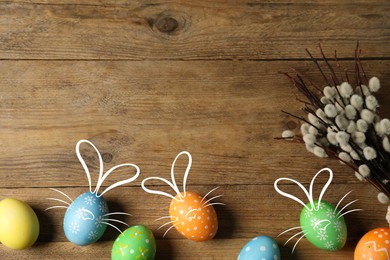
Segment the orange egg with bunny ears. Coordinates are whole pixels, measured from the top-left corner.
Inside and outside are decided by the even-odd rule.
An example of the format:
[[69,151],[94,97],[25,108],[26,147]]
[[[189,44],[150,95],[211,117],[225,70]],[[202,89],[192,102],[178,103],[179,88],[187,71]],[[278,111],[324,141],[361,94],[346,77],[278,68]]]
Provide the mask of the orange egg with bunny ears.
[[[174,227],[178,232],[187,238],[194,241],[204,241],[211,240],[215,235],[218,229],[218,222],[217,215],[213,206],[216,205],[224,205],[223,203],[217,202],[211,202],[215,199],[222,197],[222,195],[217,195],[207,200],[207,196],[217,189],[218,187],[211,190],[203,197],[194,192],[186,191],[186,182],[192,163],[192,158],[190,153],[183,151],[177,155],[172,165],[171,172],[171,182],[163,178],[157,177],[150,177],[143,180],[141,184],[142,188],[148,193],[166,196],[172,199],[169,208],[169,216],[165,216],[157,219],[157,220],[170,219],[170,221],[160,226],[159,229],[167,225],[171,225],[164,234],[163,237]],[[174,167],[177,160],[183,154],[188,155],[189,161],[183,179],[183,192],[180,192],[175,180],[174,171]],[[161,181],[168,185],[175,191],[176,195],[174,196],[168,193],[161,191],[153,190],[146,188],[145,183],[149,180],[154,180]]]
[[390,228],[377,228],[370,231],[363,236],[358,243],[355,249],[354,256],[354,260],[367,260],[371,259],[376,260],[386,260],[390,259]]
[[215,210],[211,204],[199,195],[193,192],[185,192],[187,194],[181,193],[181,201],[178,195],[174,196],[179,200],[172,199],[170,206],[170,214],[172,223],[175,223],[175,227],[177,231],[189,239],[195,241],[204,241],[212,239],[215,235],[218,229],[218,222]]

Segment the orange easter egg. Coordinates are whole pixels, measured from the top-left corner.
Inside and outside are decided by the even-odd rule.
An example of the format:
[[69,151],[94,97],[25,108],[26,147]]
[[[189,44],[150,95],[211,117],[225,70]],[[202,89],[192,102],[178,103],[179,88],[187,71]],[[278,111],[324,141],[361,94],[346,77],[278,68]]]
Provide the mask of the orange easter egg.
[[377,228],[370,231],[363,236],[358,243],[355,249],[354,260],[370,260],[368,259],[377,260],[386,260],[390,259],[390,228]]
[[193,192],[189,192],[183,193],[182,191],[181,196],[177,195],[172,199],[169,210],[171,219],[177,231],[187,238],[194,241],[204,241],[212,239],[216,234],[218,227],[218,222],[216,213],[212,205],[199,195]]

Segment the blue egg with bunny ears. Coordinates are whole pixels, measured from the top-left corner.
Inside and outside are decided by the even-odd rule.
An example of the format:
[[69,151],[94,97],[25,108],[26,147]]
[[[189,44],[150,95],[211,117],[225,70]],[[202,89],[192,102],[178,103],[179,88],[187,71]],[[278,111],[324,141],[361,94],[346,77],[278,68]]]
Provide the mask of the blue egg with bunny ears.
[[107,227],[107,219],[110,218],[106,215],[109,213],[107,202],[103,197],[99,197],[90,192],[86,192],[75,199],[73,203],[68,208],[65,214],[64,221],[64,232],[68,240],[77,245],[84,246],[96,242],[104,233]]
[[[45,210],[56,208],[66,208],[63,225],[65,235],[70,242],[80,246],[85,246],[93,243],[100,239],[106,230],[107,226],[111,226],[121,232],[120,229],[110,222],[120,223],[128,226],[127,223],[114,218],[115,215],[131,215],[123,212],[116,212],[110,213],[107,203],[103,196],[108,191],[118,186],[132,182],[139,176],[140,170],[138,166],[133,164],[127,163],[119,165],[113,167],[103,174],[103,160],[97,148],[88,140],[80,140],[76,146],[76,153],[87,175],[90,190],[77,197],[74,201],[62,191],[55,189],[51,189],[66,197],[68,201],[56,198],[50,198],[48,199],[62,203],[66,205],[52,206]],[[91,180],[89,169],[81,155],[79,150],[82,143],[86,143],[92,146],[95,150],[99,158],[100,168],[98,181],[95,190],[92,191]],[[130,178],[117,182],[106,188],[103,192],[99,193],[99,189],[104,181],[110,173],[119,168],[129,166],[136,169],[135,175]]]
[[258,236],[249,241],[241,250],[237,260],[279,260],[281,259],[280,255],[280,251],[276,241],[268,236]]

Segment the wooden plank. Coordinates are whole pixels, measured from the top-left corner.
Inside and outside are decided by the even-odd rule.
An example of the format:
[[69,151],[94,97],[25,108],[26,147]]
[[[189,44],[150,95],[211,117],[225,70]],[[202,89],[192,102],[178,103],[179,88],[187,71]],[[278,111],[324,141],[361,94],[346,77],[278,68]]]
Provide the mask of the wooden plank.
[[[225,195],[220,201],[226,203],[226,207],[216,207],[219,220],[219,230],[215,239],[205,243],[197,243],[184,239],[173,229],[163,240],[162,235],[165,230],[156,230],[163,222],[154,219],[167,214],[168,210],[169,199],[144,193],[140,188],[116,188],[105,195],[112,213],[120,210],[134,215],[120,219],[132,225],[141,224],[149,226],[158,240],[158,252],[157,259],[195,259],[200,256],[204,259],[218,259],[235,258],[246,241],[258,235],[268,235],[274,237],[285,229],[298,225],[301,206],[277,194],[274,190],[272,185],[231,185],[221,187],[217,193]],[[62,224],[64,211],[60,210],[43,211],[57,202],[46,200],[50,197],[61,198],[60,194],[45,188],[25,189],[18,189],[0,189],[1,198],[16,197],[29,203],[37,213],[41,224],[41,231],[38,244],[28,251],[13,251],[1,246],[0,255],[2,259],[14,258],[21,259],[29,257],[29,259],[52,259],[55,255],[56,259],[85,258],[105,259],[109,257],[112,244],[118,234],[116,230],[108,228],[101,241],[94,245],[86,247],[77,247],[68,242],[63,234]],[[352,213],[346,216],[346,220],[348,228],[348,241],[346,246],[341,252],[329,253],[321,252],[305,241],[298,246],[293,257],[289,254],[295,241],[282,248],[283,243],[295,233],[285,235],[277,239],[282,251],[283,259],[317,259],[318,255],[333,257],[350,257],[358,239],[367,231],[377,227],[387,225],[385,220],[386,206],[377,203],[374,190],[367,184],[333,184],[323,198],[335,205],[344,194],[350,190],[360,191],[351,194],[341,205],[345,205],[355,199],[360,199],[350,208],[365,208],[363,212]],[[73,198],[86,191],[86,188],[62,188],[61,190]],[[213,186],[198,186],[190,185],[191,190],[204,194]],[[293,194],[298,194],[298,187],[291,185],[283,185],[281,189]],[[272,225],[269,224],[272,219]]]
[[[286,128],[297,129],[298,123],[281,114],[281,109],[299,113],[301,107],[292,96],[293,91],[288,80],[276,73],[280,70],[296,67],[315,79],[320,77],[309,62],[202,62],[201,66],[196,62],[113,62],[15,61],[2,61],[0,65],[0,133],[2,161],[0,165],[1,187],[42,187],[87,186],[86,177],[73,149],[78,139],[89,139],[97,145],[106,160],[106,168],[125,162],[133,162],[141,167],[143,178],[156,175],[168,177],[173,159],[182,150],[191,151],[194,160],[189,180],[190,184],[269,184],[282,174],[286,177],[302,175],[300,181],[307,183],[321,167],[329,166],[333,168],[338,182],[356,182],[352,171],[334,161],[319,159],[306,152],[304,146],[273,140]],[[371,61],[366,64],[367,74],[380,76],[384,85],[380,93],[381,104],[390,98],[389,77],[387,70],[390,61]],[[86,147],[82,149],[95,172],[98,164],[91,150]],[[390,113],[390,106],[381,106],[383,116]],[[184,158],[178,166],[186,164]]]
[[[138,7],[149,8],[147,7],[154,6],[165,5],[173,2],[165,1],[161,1],[157,2],[149,1],[136,0],[132,1],[122,0],[107,0],[103,2],[98,0],[64,0],[60,1],[56,0],[15,0],[11,2],[18,3],[26,3],[40,5],[83,5],[113,7],[118,7],[134,9]],[[244,3],[250,6],[257,5],[264,5],[262,6],[273,5],[299,4],[312,5],[314,4],[319,5],[340,5],[363,4],[368,2],[365,0],[344,0],[340,1],[334,0],[286,0],[282,2],[275,0],[256,0],[250,1]],[[206,7],[213,6],[220,6],[233,7],[240,3],[236,1],[230,1],[218,0],[212,1],[202,0],[197,2],[196,6]],[[373,0],[369,3],[376,4],[383,4],[387,3],[386,0]],[[180,5],[186,4],[189,5],[188,1],[184,0],[178,0],[174,2]],[[9,0],[0,0],[0,3],[9,3]]]
[[[228,185],[220,187],[215,193],[215,195],[223,194],[223,198],[217,201],[222,202],[227,206],[216,206],[219,222],[219,230],[215,239],[248,238],[263,234],[275,237],[283,231],[299,225],[299,216],[302,206],[278,194],[272,185]],[[133,215],[129,217],[120,215],[119,219],[131,225],[143,224],[151,227],[157,239],[161,240],[166,228],[158,229],[167,220],[155,221],[160,217],[168,215],[170,199],[162,196],[147,194],[139,187],[126,188],[121,186],[105,194],[111,212],[122,211]],[[385,218],[387,207],[379,203],[376,198],[376,191],[366,183],[344,184],[333,183],[330,187],[323,199],[335,205],[348,191],[355,190],[340,205],[345,205],[352,200],[359,199],[357,203],[352,204],[348,209],[363,208],[364,211],[346,215],[349,238],[353,240],[361,237],[364,233],[373,228],[386,225]],[[52,206],[61,205],[59,202],[48,200],[48,198],[55,198],[66,199],[62,195],[47,188],[19,188],[17,189],[0,189],[2,198],[13,197],[27,202],[36,211],[41,223],[41,233],[38,242],[66,242],[62,226],[65,209],[44,210]],[[283,183],[279,188],[289,193],[300,197],[305,201],[298,186]],[[85,188],[70,188],[59,188],[73,199],[89,190]],[[188,185],[188,190],[204,195],[216,186],[209,185],[205,186]],[[114,241],[119,232],[110,227],[101,240]],[[166,239],[179,239],[183,238],[173,229],[167,234]],[[315,199],[320,192],[323,185],[315,183]],[[173,194],[173,191],[165,187],[157,186],[153,189],[163,190]],[[280,241],[286,241],[294,232],[282,236]],[[123,230],[125,226],[117,225]],[[269,224],[272,219],[272,225]]]
[[[207,260],[215,260],[236,259],[241,249],[240,246],[244,246],[247,241],[246,239],[222,239],[202,243],[198,243],[185,240],[157,240],[157,250],[156,259],[178,260],[185,259],[196,260],[200,259]],[[109,259],[111,251],[112,242],[102,242],[86,247],[78,247],[66,242],[56,242],[48,244],[39,244],[34,247],[27,250],[19,250],[19,251],[4,249],[2,255],[8,259],[93,259]],[[302,241],[292,256],[289,247],[281,248],[281,259],[300,259],[304,260],[319,259],[319,250],[310,245],[307,241]],[[353,256],[352,246],[347,246],[349,247],[337,252],[328,252],[320,251],[321,257],[328,257],[328,259],[351,259]]]
[[[50,1],[45,4],[22,1],[16,3],[4,2],[0,3],[0,59],[66,59],[163,60],[270,59],[297,59],[308,58],[304,48],[314,48],[319,41],[330,54],[337,48],[340,57],[352,57],[356,40],[360,40],[366,57],[390,57],[388,45],[390,22],[389,15],[390,7],[386,1],[367,2],[343,1],[307,1],[279,3],[275,1],[262,2],[254,1],[221,1],[217,2],[203,0],[194,4],[187,1],[159,3],[138,1],[101,4],[87,0],[76,6],[76,1],[68,1],[66,5]],[[42,3],[46,1],[36,1]]]

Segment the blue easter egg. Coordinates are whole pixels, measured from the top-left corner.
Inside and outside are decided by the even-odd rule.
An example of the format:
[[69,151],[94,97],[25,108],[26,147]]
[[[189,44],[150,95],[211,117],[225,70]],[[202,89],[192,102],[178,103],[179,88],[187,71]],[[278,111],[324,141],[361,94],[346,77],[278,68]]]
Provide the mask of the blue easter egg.
[[64,219],[64,233],[69,241],[77,245],[83,246],[91,244],[97,241],[104,233],[107,227],[105,223],[109,217],[104,215],[109,213],[107,202],[105,200],[102,196],[98,196],[94,193],[86,192],[75,199],[66,211]]
[[249,241],[241,250],[237,260],[280,260],[280,251],[276,241],[268,236],[258,236]]

